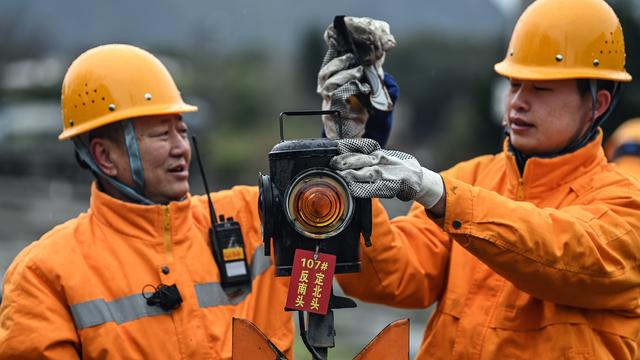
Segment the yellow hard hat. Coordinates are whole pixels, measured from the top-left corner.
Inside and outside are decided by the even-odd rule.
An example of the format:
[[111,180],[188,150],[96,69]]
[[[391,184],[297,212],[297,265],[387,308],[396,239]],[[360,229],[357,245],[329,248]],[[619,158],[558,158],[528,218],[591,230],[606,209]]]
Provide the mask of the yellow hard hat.
[[174,114],[197,111],[197,107],[185,103],[169,72],[157,58],[148,52],[135,46],[120,44],[110,44],[96,47],[83,53],[71,64],[63,80],[61,97],[62,109],[63,131],[59,136],[60,140],[68,139],[108,124],[127,119],[151,115]]
[[631,81],[631,76],[625,69],[625,49],[622,28],[616,14],[604,0],[537,0],[530,5],[519,18],[512,35],[505,59],[494,66],[496,72],[506,77],[524,80],[553,80],[581,78],[588,79],[598,79],[625,82]]
[[628,144],[633,144],[640,145],[640,118],[634,118],[627,120],[618,127],[608,139],[605,146],[605,154],[609,160],[613,160],[617,150],[623,145]]

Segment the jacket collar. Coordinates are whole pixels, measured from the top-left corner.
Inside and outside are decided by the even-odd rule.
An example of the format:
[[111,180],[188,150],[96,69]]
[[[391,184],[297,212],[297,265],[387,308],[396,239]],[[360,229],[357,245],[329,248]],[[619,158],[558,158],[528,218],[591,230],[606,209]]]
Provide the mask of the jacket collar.
[[91,196],[90,211],[99,221],[113,230],[126,236],[161,242],[165,233],[169,232],[172,242],[179,242],[187,239],[188,231],[193,223],[191,213],[191,195],[184,200],[176,202],[171,202],[167,205],[144,205],[121,201],[99,190],[94,181],[91,190]]
[[607,163],[602,146],[603,131],[598,129],[598,133],[595,139],[574,152],[549,158],[532,157],[527,160],[521,177],[517,166],[514,154],[509,151],[508,138],[504,141],[503,150],[506,156],[506,161],[507,175],[511,181],[517,182],[521,180],[528,193],[548,192],[550,190],[571,182],[580,177],[588,173],[594,169]]

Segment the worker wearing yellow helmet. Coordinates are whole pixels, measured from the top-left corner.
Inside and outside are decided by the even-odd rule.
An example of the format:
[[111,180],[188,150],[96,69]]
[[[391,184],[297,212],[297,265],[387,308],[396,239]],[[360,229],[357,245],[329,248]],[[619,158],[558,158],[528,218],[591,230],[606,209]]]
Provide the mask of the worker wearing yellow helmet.
[[[21,252],[6,273],[0,315],[0,357],[8,359],[31,358],[72,359],[116,358],[121,359],[230,359],[232,349],[231,338],[232,318],[245,318],[256,324],[276,346],[291,357],[293,344],[293,325],[290,314],[283,311],[287,287],[282,278],[275,278],[271,258],[263,255],[257,207],[258,188],[241,186],[211,194],[214,206],[203,196],[190,196],[188,183],[191,152],[187,125],[180,115],[198,109],[184,102],[170,74],[160,61],[145,50],[129,45],[112,44],[93,48],[80,55],[69,67],[62,85],[62,117],[64,130],[58,138],[73,140],[78,161],[96,176],[91,192],[91,203],[88,211],[48,232]],[[214,208],[235,231],[233,245],[212,228]]]
[[625,51],[622,29],[614,11],[602,0],[537,0],[524,11],[516,25],[504,60],[494,66],[496,71],[510,82],[503,111],[507,133],[502,152],[465,161],[439,174],[421,166],[413,156],[395,151],[379,150],[369,139],[347,139],[344,154],[335,157],[331,163],[347,181],[353,195],[360,197],[393,197],[415,201],[408,215],[389,220],[379,202],[374,201],[373,247],[363,249],[363,273],[344,276],[341,281],[346,293],[364,300],[400,307],[425,307],[438,303],[425,332],[418,359],[512,359],[533,358],[556,359],[590,358],[595,359],[636,359],[640,354],[636,344],[640,331],[640,267],[640,184],[608,163],[602,147],[601,122],[610,114],[619,95],[620,84],[632,80],[625,68]]
[[635,177],[640,178],[640,118],[632,118],[622,123],[613,133],[608,140],[605,146],[605,153],[609,161],[616,163],[620,169]]

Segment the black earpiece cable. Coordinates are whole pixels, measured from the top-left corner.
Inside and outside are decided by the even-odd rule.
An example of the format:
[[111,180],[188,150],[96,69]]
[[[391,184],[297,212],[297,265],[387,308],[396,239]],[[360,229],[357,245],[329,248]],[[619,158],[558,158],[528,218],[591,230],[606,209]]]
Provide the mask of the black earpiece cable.
[[217,223],[217,219],[215,211],[212,200],[210,195],[210,191],[208,185],[203,168],[201,159],[195,135],[192,135],[192,141],[196,155],[196,157],[198,164],[203,183],[205,190],[207,198],[208,198],[210,214],[212,226]]
[[215,211],[211,197],[210,192],[203,168],[201,159],[197,143],[196,137],[192,134],[192,141],[196,156],[203,183],[208,201],[209,206],[209,210],[211,221],[211,226],[209,230],[209,235],[212,248],[213,257],[219,268],[225,265],[220,257],[221,252],[217,241],[216,230],[215,226],[217,223],[217,219]]

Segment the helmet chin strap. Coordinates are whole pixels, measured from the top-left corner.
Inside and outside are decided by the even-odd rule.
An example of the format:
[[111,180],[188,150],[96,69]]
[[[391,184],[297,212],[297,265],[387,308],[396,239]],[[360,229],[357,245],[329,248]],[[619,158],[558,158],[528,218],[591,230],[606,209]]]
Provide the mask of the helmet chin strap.
[[[612,99],[609,107],[597,120],[595,115],[598,103],[597,98],[597,79],[589,79],[589,88],[592,102],[591,119],[591,124],[588,130],[581,135],[579,134],[563,149],[557,152],[543,155],[537,155],[534,157],[550,158],[570,153],[575,151],[583,147],[595,138],[598,132],[600,126],[612,113],[620,98],[621,86],[620,82],[615,82],[611,94]],[[524,166],[529,158],[532,157],[521,152],[514,147],[509,140],[509,150],[515,155],[517,164],[521,174],[524,170]]]
[[135,192],[139,194],[144,194],[144,176],[138,144],[133,125],[133,120],[129,119],[120,122],[123,130],[125,143],[128,153],[131,172]]
[[78,137],[74,139],[74,144],[76,152],[82,161],[87,164],[93,173],[112,185],[125,196],[134,202],[145,205],[151,205],[155,204],[144,196],[144,177],[138,145],[133,127],[132,120],[125,120],[121,122],[124,134],[124,138],[128,153],[130,166],[134,187],[134,189],[112,177],[105,174],[95,162],[89,151],[87,144]]

